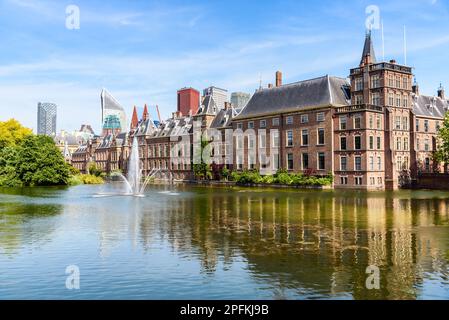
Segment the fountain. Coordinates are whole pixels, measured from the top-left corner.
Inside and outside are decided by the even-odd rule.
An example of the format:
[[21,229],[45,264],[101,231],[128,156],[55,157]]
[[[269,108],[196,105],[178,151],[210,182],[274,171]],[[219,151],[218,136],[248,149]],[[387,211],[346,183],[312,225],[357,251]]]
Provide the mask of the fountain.
[[147,176],[142,183],[142,170],[140,164],[139,148],[138,143],[137,137],[134,137],[129,160],[127,177],[120,173],[116,175],[123,180],[126,186],[126,190],[123,195],[135,196],[136,197],[144,197],[144,191],[151,179],[159,170],[154,170]]

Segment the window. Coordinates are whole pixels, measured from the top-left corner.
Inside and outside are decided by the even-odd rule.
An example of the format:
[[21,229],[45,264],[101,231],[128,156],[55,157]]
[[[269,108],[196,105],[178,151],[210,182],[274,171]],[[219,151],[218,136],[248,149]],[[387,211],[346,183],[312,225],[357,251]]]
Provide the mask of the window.
[[325,170],[325,154],[324,152],[320,152],[319,154],[318,152],[318,170]]
[[346,130],[347,128],[347,120],[346,116],[342,116],[341,118],[340,116],[340,130]]
[[372,149],[370,150],[374,149],[374,138],[375,137],[371,136],[369,138],[369,149]]
[[377,159],[377,164],[379,172],[380,171],[382,170],[382,161],[380,155]]
[[302,169],[305,170],[309,169],[309,157],[308,153],[303,153],[302,156]]
[[429,121],[428,120],[424,120],[424,130],[425,132],[429,132]]
[[363,178],[361,177],[355,177],[355,185],[362,185]]
[[300,119],[301,123],[308,123],[309,119],[308,121],[308,116],[306,113],[305,115],[301,115]]
[[382,185],[382,177],[378,177],[377,180],[378,185]]
[[430,158],[425,158],[425,170],[428,172],[430,172]]
[[424,148],[425,151],[429,151],[430,147],[429,149],[429,139],[425,139],[425,143]]
[[403,100],[402,106],[406,108],[407,106],[408,108],[408,99],[406,95],[405,97],[404,95]]
[[273,142],[272,147],[274,148],[278,148],[279,146],[279,131],[277,130],[273,131],[272,132]]
[[401,87],[401,84],[400,77],[396,77],[396,87],[399,88]]
[[381,120],[381,116],[377,116],[377,129],[380,130],[382,129]]
[[273,170],[278,170],[279,168],[279,154],[274,154],[272,155],[273,161]]
[[346,171],[347,169],[347,157],[345,156],[341,156],[340,159],[340,170],[342,171]]
[[289,153],[288,155],[287,153],[287,169],[289,170],[293,170],[293,154]]
[[243,129],[243,123],[237,123],[237,129]]
[[260,136],[259,134],[259,148],[264,149],[266,148],[266,136],[265,134],[261,134]]
[[255,156],[253,154],[249,154],[248,157],[248,165],[250,170],[251,168],[251,170],[255,169],[255,163],[256,165]]
[[354,129],[360,129],[361,127],[361,118],[360,116],[356,116],[354,119]]
[[396,139],[396,150],[401,150],[401,139],[402,138],[398,137]]
[[248,127],[249,129],[253,129],[254,127],[254,123],[255,122],[252,121],[248,122]]
[[372,129],[373,129],[374,123],[373,117],[374,119],[373,115],[370,115],[369,118],[369,128]]
[[420,127],[419,120],[418,118],[416,121],[416,127],[415,131],[418,132]]
[[408,130],[408,117],[403,117],[402,120],[402,129],[404,130]]
[[343,136],[344,137],[340,137],[340,149],[343,150],[347,150],[347,138]]
[[440,126],[440,122],[438,121],[436,121],[436,130],[438,134],[438,130],[439,131],[441,127]]
[[237,162],[237,168],[240,170],[244,169],[243,168],[243,157],[242,155],[238,155],[236,160]]
[[354,149],[356,150],[360,150],[361,148],[361,136],[355,136],[354,139]]
[[396,99],[396,105],[395,103],[396,107],[400,107],[401,105],[401,96],[397,94],[396,97],[395,101]]
[[273,118],[272,121],[272,125],[275,126],[279,126],[279,118]]
[[377,149],[380,150],[381,148],[381,137],[377,137]]
[[324,145],[325,143],[325,129],[323,128],[319,128],[318,131],[318,145]]
[[404,151],[408,151],[409,149],[409,142],[408,137],[406,137],[404,138],[403,149]]
[[376,106],[380,106],[381,104],[380,100],[380,96],[379,93],[373,93],[372,96],[372,104]]
[[371,78],[371,86],[372,88],[376,88],[380,87],[380,82],[379,75],[373,75]]
[[357,171],[361,171],[362,169],[361,158],[360,156],[356,156],[355,159],[355,170]]
[[374,171],[374,157],[370,156],[372,157],[369,157],[369,167],[371,171]]
[[319,112],[321,113],[317,113],[316,120],[318,122],[323,122],[325,119],[325,113],[323,112]]
[[240,135],[236,137],[237,141],[237,149],[243,149],[243,137],[244,136]]
[[363,78],[361,77],[355,79],[355,90],[357,91],[359,91],[363,90]]
[[255,147],[255,136],[251,135],[248,135],[248,149],[254,149]]
[[375,183],[375,178],[374,177],[370,177],[370,185],[374,185]]
[[309,142],[308,141],[309,136],[308,131],[307,129],[303,130],[302,131],[302,146],[308,146]]
[[266,120],[261,120],[260,123],[260,128],[266,128]]
[[355,95],[355,104],[358,105],[362,105],[363,103],[363,96],[361,95]]
[[408,89],[409,87],[409,83],[407,78],[403,78],[403,89]]
[[390,106],[394,106],[394,95],[393,93],[389,93],[388,98],[388,105]]
[[293,117],[292,116],[288,116],[287,118],[286,116],[286,124],[289,125],[293,124]]
[[400,116],[396,116],[395,119],[395,128],[396,130],[400,130],[401,128],[401,118]]
[[396,162],[396,167],[397,171],[401,171],[402,165],[402,157],[398,156],[400,157],[397,157]]
[[340,184],[343,185],[347,185],[348,183],[348,179],[345,175],[345,177],[340,177]]
[[287,131],[287,147],[292,147],[293,145],[293,131],[289,130],[291,131]]

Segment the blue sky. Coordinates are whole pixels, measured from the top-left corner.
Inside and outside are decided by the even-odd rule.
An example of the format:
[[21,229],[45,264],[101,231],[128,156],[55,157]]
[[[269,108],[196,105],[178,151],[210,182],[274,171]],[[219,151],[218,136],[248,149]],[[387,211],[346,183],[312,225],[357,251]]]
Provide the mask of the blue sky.
[[[449,89],[449,0],[379,1],[264,1],[260,0],[222,1],[123,1],[0,0],[0,38],[2,42],[0,53],[0,120],[15,117],[29,127],[36,128],[36,107],[38,100],[58,103],[58,129],[75,130],[83,123],[91,124],[98,133],[101,126],[100,92],[103,87],[109,90],[130,113],[133,106],[154,105],[158,104],[164,117],[169,116],[176,108],[176,90],[189,85],[200,90],[210,85],[226,88],[230,91],[245,91],[253,93],[261,78],[264,85],[274,82],[274,71],[281,70],[284,74],[284,83],[330,74],[346,78],[350,68],[359,64],[365,33],[366,8],[370,5],[378,5],[384,25],[386,60],[393,58],[403,64],[403,25],[407,26],[408,64],[413,66],[422,93],[435,94],[440,82]],[[80,8],[80,30],[70,30],[65,27],[66,5],[75,4]],[[382,58],[381,32],[373,30],[377,57]]]

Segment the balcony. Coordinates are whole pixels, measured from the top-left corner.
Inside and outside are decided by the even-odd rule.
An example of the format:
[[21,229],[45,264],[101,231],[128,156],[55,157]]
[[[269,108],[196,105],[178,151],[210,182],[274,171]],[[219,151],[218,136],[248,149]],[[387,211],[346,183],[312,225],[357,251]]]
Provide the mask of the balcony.
[[349,106],[339,107],[336,109],[336,113],[346,113],[355,112],[368,111],[383,112],[383,108],[380,106],[373,105],[367,104],[363,104],[359,105],[351,105]]

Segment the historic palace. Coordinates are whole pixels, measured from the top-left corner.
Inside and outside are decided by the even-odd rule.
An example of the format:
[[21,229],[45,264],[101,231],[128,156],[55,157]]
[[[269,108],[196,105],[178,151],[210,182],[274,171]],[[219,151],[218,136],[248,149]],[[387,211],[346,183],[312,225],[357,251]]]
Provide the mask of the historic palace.
[[[212,158],[212,163],[225,166],[232,170],[258,170],[263,174],[273,174],[280,169],[319,176],[334,175],[334,188],[394,189],[410,184],[420,173],[442,171],[442,166],[432,161],[437,142],[437,133],[449,106],[449,102],[441,85],[436,96],[425,96],[420,93],[418,84],[414,81],[411,67],[397,64],[394,60],[387,62],[377,62],[370,33],[366,37],[360,65],[350,70],[349,81],[345,78],[327,76],[286,84],[282,84],[282,73],[277,71],[275,84],[256,91],[245,105],[237,107],[223,99],[222,89],[212,87],[205,91],[200,99],[199,92],[191,88],[184,88],[178,92],[178,110],[166,121],[156,122],[150,118],[146,105],[140,120],[134,108],[130,129],[126,132],[121,128],[120,113],[111,112],[105,117],[102,136],[91,139],[72,154],[72,164],[84,174],[88,169],[89,163],[94,162],[107,173],[120,170],[126,173],[130,149],[135,136],[138,140],[142,166],[145,175],[157,169],[167,171],[174,180],[195,180],[193,166],[196,150],[194,144],[206,137],[210,145],[206,149]],[[102,92],[102,100],[108,98]]]

